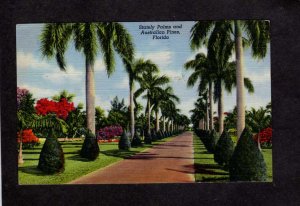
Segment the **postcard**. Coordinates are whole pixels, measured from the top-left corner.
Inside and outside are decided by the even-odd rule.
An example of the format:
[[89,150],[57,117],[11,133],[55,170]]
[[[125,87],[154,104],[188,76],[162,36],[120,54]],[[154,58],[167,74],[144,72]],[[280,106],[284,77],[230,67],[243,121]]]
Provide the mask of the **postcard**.
[[16,24],[17,90],[17,115],[16,148],[18,152],[18,183],[22,185],[93,184],[143,184],[166,183],[187,183],[273,182],[272,155],[272,130],[270,34],[270,20],[219,20],[217,21],[166,21],[144,22],[107,22]]

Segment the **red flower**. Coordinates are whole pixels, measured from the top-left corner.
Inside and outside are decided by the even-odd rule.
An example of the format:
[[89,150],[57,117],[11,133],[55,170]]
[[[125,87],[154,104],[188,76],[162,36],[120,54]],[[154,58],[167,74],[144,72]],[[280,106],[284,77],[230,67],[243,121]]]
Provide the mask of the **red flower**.
[[58,102],[53,101],[46,98],[41,98],[43,99],[38,100],[36,105],[35,108],[37,112],[37,114],[42,115],[46,115],[50,113],[55,113],[58,118],[61,118],[66,119],[68,116],[69,112],[75,110],[74,103],[70,103],[64,98],[63,98]]
[[[272,143],[272,128],[268,127],[269,128],[266,128],[262,130],[259,132],[260,140],[261,143],[268,142],[268,143]],[[257,133],[254,137],[254,140],[257,141],[258,141],[258,135]]]
[[[27,130],[23,130],[22,135],[22,143],[35,143],[39,142],[39,138],[36,137],[32,131],[32,129],[25,129]],[[19,144],[20,142],[21,136],[19,132],[17,134],[17,140]]]

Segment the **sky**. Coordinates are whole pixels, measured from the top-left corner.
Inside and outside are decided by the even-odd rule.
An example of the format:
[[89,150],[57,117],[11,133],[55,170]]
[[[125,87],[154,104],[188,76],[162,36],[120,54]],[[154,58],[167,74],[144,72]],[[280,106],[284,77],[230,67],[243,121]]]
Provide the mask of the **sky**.
[[[197,85],[193,88],[189,88],[185,85],[191,72],[185,70],[183,66],[186,61],[193,59],[198,52],[202,52],[206,53],[207,49],[203,47],[195,51],[192,51],[189,44],[190,36],[190,30],[195,22],[191,21],[180,22],[121,22],[131,35],[135,48],[135,58],[151,59],[160,69],[160,73],[169,76],[171,80],[170,84],[173,88],[176,95],[180,98],[180,102],[177,106],[183,114],[190,116],[189,110],[193,109],[193,105],[197,98]],[[67,72],[60,71],[55,59],[51,59],[43,58],[40,51],[40,41],[39,37],[43,28],[44,24],[18,24],[16,28],[17,54],[17,86],[28,89],[36,100],[43,98],[49,98],[63,90],[65,90],[76,95],[74,99],[75,106],[80,102],[85,104],[85,59],[82,53],[77,52],[74,47],[74,43],[71,40],[66,54]],[[128,76],[120,58],[116,55],[115,71],[109,78],[107,75],[101,53],[99,53],[94,66],[95,72],[95,80],[96,106],[99,106],[107,112],[110,108],[110,101],[117,95],[121,100],[123,97],[128,105],[129,93]],[[246,108],[248,109],[252,107],[257,108],[265,105],[271,101],[270,56],[270,49],[268,46],[268,51],[266,57],[260,61],[252,58],[250,49],[244,49],[245,77],[251,78],[255,91],[253,95],[246,92]],[[148,32],[152,29],[141,29],[151,25],[155,27],[152,31],[158,30],[167,33],[167,30],[178,31],[180,33],[167,35],[170,39],[153,39],[153,34],[141,34],[142,30]],[[234,88],[231,94],[225,92],[224,99],[224,111],[230,112],[236,104],[236,94]],[[139,100],[145,107],[145,101],[140,98]],[[167,29],[166,26],[171,26],[171,29]],[[215,104],[214,111],[218,110]],[[173,26],[179,26],[179,28],[173,28]]]

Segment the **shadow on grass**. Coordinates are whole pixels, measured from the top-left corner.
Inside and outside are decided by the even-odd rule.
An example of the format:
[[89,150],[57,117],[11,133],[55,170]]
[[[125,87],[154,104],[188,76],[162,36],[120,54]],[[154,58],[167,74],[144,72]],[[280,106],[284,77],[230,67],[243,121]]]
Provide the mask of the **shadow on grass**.
[[67,159],[75,161],[86,162],[90,162],[94,160],[90,160],[82,157],[78,154],[65,158]]
[[202,182],[229,182],[229,177],[227,176],[221,176],[219,177],[207,177],[209,178],[203,177],[201,181]]
[[60,143],[62,146],[67,145],[81,145],[84,143],[82,142],[60,142]]
[[223,167],[218,165],[212,164],[200,164],[196,163],[194,164],[195,172],[196,173],[201,174],[218,175],[228,175],[228,172],[219,171],[215,171],[215,169],[219,169],[222,170],[223,168]]
[[24,158],[24,161],[38,161],[40,159],[38,158]]
[[99,152],[107,156],[111,156],[115,157],[124,158],[124,159],[128,158],[137,153],[136,151],[131,151],[123,150],[114,149],[110,150],[102,151]]
[[26,154],[40,154],[41,151],[40,150],[38,151],[24,151],[21,153]]
[[45,176],[49,175],[42,172],[42,171],[37,168],[37,166],[26,166],[24,167],[19,167],[19,171],[21,171],[28,174],[31,174],[39,176]]

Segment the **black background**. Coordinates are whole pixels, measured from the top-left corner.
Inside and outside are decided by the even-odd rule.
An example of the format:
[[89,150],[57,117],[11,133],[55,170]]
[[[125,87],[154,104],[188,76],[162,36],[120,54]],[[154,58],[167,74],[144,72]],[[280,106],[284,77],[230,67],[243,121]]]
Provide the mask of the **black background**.
[[[300,108],[299,104],[300,96],[300,51],[300,14],[300,0],[275,1],[247,0],[227,0],[223,1],[211,0],[202,1],[190,0],[167,0],[163,1],[145,0],[88,0],[84,1],[28,0],[5,0],[1,5],[0,54],[1,76],[1,105],[2,177],[3,205],[163,205],[300,205],[300,154],[299,150]],[[45,185],[19,186],[17,178],[16,123],[16,23],[77,22],[104,21],[149,21],[214,20],[218,19],[269,19],[271,23],[271,75],[273,124],[273,183],[212,183],[178,184],[150,184],[128,185]]]

